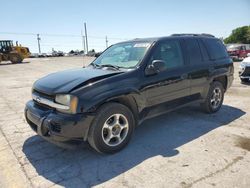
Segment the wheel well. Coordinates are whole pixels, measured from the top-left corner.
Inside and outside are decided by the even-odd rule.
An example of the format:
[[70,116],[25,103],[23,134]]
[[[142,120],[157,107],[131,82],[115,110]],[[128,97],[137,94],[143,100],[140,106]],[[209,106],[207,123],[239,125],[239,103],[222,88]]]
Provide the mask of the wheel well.
[[124,105],[130,109],[133,114],[137,123],[138,120],[138,116],[139,118],[138,113],[139,113],[138,110],[137,104],[134,98],[135,97],[129,96],[118,96],[120,97],[115,97],[108,100],[105,102],[116,102]]
[[[92,112],[96,110],[106,103],[111,102],[116,102],[122,104],[130,109],[134,116],[136,124],[137,126],[139,119],[139,114],[137,104],[134,98],[135,97],[129,96],[121,96],[117,97],[114,97],[109,99],[102,103],[97,106],[92,107],[89,111],[90,112]],[[89,128],[88,130],[84,136],[84,140],[86,141],[88,137],[89,133]]]
[[227,77],[225,76],[220,76],[215,78],[214,77],[213,81],[217,81],[221,82],[225,90],[227,89]]

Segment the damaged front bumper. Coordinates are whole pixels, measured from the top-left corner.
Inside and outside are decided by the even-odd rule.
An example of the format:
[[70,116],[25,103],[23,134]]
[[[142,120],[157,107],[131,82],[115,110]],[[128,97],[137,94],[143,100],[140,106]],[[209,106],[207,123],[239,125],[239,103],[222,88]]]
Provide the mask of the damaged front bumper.
[[45,139],[49,141],[64,142],[71,140],[82,140],[87,141],[88,131],[94,116],[87,114],[66,114],[58,112],[55,110],[46,108],[38,105],[32,100],[26,104],[25,111],[25,117],[27,122],[34,131],[39,135]]

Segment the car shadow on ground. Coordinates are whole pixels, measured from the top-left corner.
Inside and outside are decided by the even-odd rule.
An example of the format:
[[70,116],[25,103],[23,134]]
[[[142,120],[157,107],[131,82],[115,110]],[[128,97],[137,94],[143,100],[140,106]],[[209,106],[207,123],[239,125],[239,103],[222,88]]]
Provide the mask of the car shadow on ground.
[[95,152],[88,147],[81,146],[81,149],[69,150],[60,148],[43,140],[38,136],[33,136],[26,140],[23,146],[23,150],[28,160],[34,167],[39,175],[42,176],[50,181],[66,187],[84,187],[84,185],[88,187],[100,184],[118,176],[124,172],[127,172],[146,160],[156,156],[170,157],[180,154],[177,148],[221,126],[224,126],[244,115],[245,112],[235,107],[224,105],[219,112],[212,114],[206,114],[200,111],[199,106],[192,106],[154,118],[146,121],[137,128],[133,137],[129,145],[124,149],[118,153],[111,155],[102,155]]
[[245,80],[245,82],[241,82],[242,85],[250,86],[250,81],[246,82]]
[[4,62],[5,63],[1,62],[3,63],[0,62],[0,66],[4,66],[17,65],[22,65],[30,63],[29,61],[24,61],[26,62],[18,63]]

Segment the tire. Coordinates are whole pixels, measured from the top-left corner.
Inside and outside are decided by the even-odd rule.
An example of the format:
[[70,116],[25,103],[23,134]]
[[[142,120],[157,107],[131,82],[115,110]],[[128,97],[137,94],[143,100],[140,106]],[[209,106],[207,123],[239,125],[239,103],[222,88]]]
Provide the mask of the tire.
[[206,113],[214,113],[218,111],[221,107],[223,103],[224,97],[224,93],[225,91],[223,86],[221,82],[216,81],[212,83],[211,83],[208,94],[204,103],[201,103],[201,106]]
[[135,120],[133,115],[129,108],[121,104],[111,102],[113,103],[107,103],[103,105],[97,110],[97,114],[92,123],[89,132],[88,137],[88,141],[92,148],[94,148],[97,152],[104,153],[113,153],[117,152],[122,149],[127,145],[130,140],[135,127]]
[[22,59],[20,55],[18,54],[13,53],[13,54],[10,55],[10,61],[14,64],[23,62],[22,61]]

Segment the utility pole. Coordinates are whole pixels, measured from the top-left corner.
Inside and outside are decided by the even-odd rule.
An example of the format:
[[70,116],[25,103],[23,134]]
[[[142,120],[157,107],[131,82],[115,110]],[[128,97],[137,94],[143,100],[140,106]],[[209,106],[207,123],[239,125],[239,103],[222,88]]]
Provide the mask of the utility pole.
[[86,41],[86,52],[87,50],[86,55],[88,52],[88,42],[87,31],[86,22],[84,22],[85,33]]
[[108,48],[108,39],[106,35],[106,48]]
[[82,41],[82,45],[84,52],[84,54],[86,54],[86,50],[85,41],[85,36],[83,35],[83,31],[81,30]]
[[37,34],[37,38],[38,44],[39,53],[41,53],[40,42],[41,38],[40,38],[39,34]]

